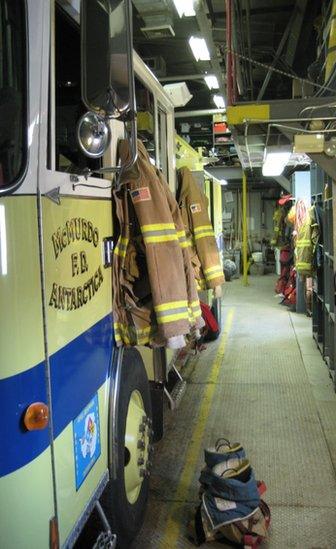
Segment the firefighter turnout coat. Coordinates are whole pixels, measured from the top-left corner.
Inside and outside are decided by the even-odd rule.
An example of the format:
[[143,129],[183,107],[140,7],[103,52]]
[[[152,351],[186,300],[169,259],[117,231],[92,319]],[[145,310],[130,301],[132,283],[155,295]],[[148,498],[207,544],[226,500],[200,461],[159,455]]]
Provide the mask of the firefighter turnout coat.
[[208,214],[208,199],[195,180],[188,168],[182,167],[178,172],[178,176],[179,184],[178,188],[177,199],[181,212],[188,243],[190,247],[191,255],[191,259],[199,289],[213,289],[224,283],[224,275],[222,266],[220,261],[218,249],[213,229]]
[[[114,191],[115,206],[120,228],[120,232],[114,251],[113,274],[113,310],[116,345],[167,345],[171,338],[188,334],[192,326],[199,328],[204,325],[201,315],[198,296],[182,219],[176,201],[163,177],[150,163],[147,151],[142,143],[138,140],[138,157],[133,166],[121,175],[119,188]],[[119,146],[119,153],[122,164],[126,163],[130,155],[128,141],[122,140]]]
[[314,256],[320,233],[319,225],[317,219],[315,208],[314,206],[309,209],[303,222],[299,228],[298,228],[295,245],[295,266],[298,274],[308,276],[312,276],[314,269]]

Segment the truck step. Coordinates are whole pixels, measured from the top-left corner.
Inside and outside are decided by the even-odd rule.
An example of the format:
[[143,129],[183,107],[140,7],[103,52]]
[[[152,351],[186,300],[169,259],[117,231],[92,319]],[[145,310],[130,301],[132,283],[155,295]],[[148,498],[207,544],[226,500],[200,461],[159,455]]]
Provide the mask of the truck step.
[[102,531],[99,535],[94,545],[93,544],[93,549],[115,549],[116,547],[117,538],[116,535],[111,533],[112,532],[108,532]]
[[[186,390],[187,383],[182,377],[179,371],[178,371],[174,365],[169,373],[169,382],[164,388],[164,393],[167,397],[169,406],[171,410],[175,410],[178,406]],[[172,385],[172,380],[174,382]]]

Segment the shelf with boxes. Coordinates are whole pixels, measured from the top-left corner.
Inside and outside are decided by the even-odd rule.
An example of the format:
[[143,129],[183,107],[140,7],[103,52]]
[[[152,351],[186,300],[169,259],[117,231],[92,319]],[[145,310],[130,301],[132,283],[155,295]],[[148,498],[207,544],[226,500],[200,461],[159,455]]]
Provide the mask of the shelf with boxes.
[[329,369],[330,374],[336,384],[335,370],[336,366],[335,345],[336,332],[335,321],[335,273],[334,250],[335,227],[333,220],[333,204],[335,197],[335,184],[327,174],[316,164],[311,164],[311,183],[312,203],[315,207],[318,221],[320,226],[320,235],[315,254],[316,270],[313,279],[312,314],[313,328],[313,336]]
[[232,135],[230,130],[227,124],[227,119],[225,114],[219,113],[221,114],[214,114],[212,118],[212,126],[213,148],[215,150],[217,149],[219,157],[224,155],[229,157],[233,156],[238,156],[234,148],[234,143],[232,139]]

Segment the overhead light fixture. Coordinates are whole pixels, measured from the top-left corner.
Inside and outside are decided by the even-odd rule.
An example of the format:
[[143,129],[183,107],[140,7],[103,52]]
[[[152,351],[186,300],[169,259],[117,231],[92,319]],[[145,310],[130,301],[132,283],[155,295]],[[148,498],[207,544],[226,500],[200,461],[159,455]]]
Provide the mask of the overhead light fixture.
[[226,179],[222,179],[218,181],[221,183],[219,184],[224,186],[228,185],[228,181]]
[[262,169],[262,175],[266,177],[272,177],[280,176],[283,172],[290,159],[292,152],[288,146],[269,146],[265,148],[263,164]]
[[209,89],[219,89],[219,86],[217,77],[214,75],[207,75],[203,77]]
[[210,55],[205,39],[192,36],[189,39],[189,44],[196,60],[197,61],[202,60],[200,61],[205,61],[210,60]]
[[194,9],[194,4],[193,0],[173,0],[176,9],[180,18],[182,18],[183,15],[188,17],[197,15]]
[[222,109],[220,108],[224,109],[225,107],[225,103],[224,99],[222,95],[214,95],[213,98],[213,100],[218,109]]

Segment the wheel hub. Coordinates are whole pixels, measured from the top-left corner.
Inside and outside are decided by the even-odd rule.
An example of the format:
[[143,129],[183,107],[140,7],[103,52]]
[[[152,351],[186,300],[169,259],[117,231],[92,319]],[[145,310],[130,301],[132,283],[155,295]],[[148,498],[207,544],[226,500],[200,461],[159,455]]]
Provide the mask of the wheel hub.
[[152,436],[152,421],[146,414],[142,397],[138,390],[134,390],[131,395],[129,403],[126,422],[125,441],[125,459],[124,468],[125,488],[128,501],[133,504],[138,499],[143,481],[145,477],[149,476],[151,464],[149,456],[153,448],[151,444]]

